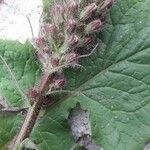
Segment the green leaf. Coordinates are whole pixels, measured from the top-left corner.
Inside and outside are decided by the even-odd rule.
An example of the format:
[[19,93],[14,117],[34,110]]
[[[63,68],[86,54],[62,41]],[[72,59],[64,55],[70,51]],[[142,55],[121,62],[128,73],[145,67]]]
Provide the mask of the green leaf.
[[150,0],[118,0],[110,13],[108,17],[107,27],[99,35],[102,41],[101,48],[93,55],[89,58],[82,60],[82,65],[87,69],[84,71],[79,69],[75,71],[69,69],[66,73],[68,84],[68,89],[73,89],[80,92],[76,94],[63,98],[59,104],[57,104],[52,108],[47,111],[45,117],[41,119],[39,124],[33,133],[32,138],[41,150],[60,150],[62,149],[69,150],[74,143],[70,131],[67,120],[68,112],[71,107],[74,107],[77,102],[80,102],[82,106],[89,110],[91,115],[91,121],[93,133],[93,137],[96,141],[96,143],[101,145],[106,150],[140,150],[144,148],[144,144],[150,141],[150,65]]
[[[80,102],[82,106],[90,111],[90,116],[93,134],[96,143],[101,145],[106,150],[139,150],[143,149],[145,143],[150,142],[150,88],[150,14],[150,0],[118,0],[110,13],[109,12],[107,26],[103,32],[98,35],[102,41],[101,48],[94,54],[90,57],[82,60],[82,64],[87,70],[66,70],[67,83],[68,85],[67,89],[71,90],[74,89],[77,93],[64,98],[52,108],[46,111],[45,116],[39,120],[39,122],[36,126],[31,137],[40,150],[69,150],[74,145],[74,141],[71,135],[67,119],[70,108],[74,107],[77,102]],[[39,77],[39,68],[33,56],[33,48],[27,43],[23,45],[17,42],[12,42],[0,41],[0,53],[4,58],[14,73],[22,90],[26,92],[27,89],[35,84]],[[23,106],[23,100],[20,94],[16,89],[14,84],[3,63],[1,61],[0,66],[0,96],[4,96],[12,106]],[[20,115],[13,118],[0,118],[0,148],[5,149],[7,143],[12,139],[21,123],[22,119]]]
[[[27,90],[32,86],[33,86],[39,77],[39,69],[38,65],[35,61],[34,55],[33,52],[33,48],[28,42],[23,45],[18,42],[16,42],[0,40],[0,54],[6,62],[14,74],[16,78],[21,89],[26,93]],[[15,106],[19,107],[24,106],[24,102],[21,95],[15,85],[13,80],[10,75],[9,72],[1,59],[0,60],[0,96],[3,96],[11,106]],[[9,142],[13,137],[15,135],[21,124],[22,118],[20,115],[16,115],[18,116],[4,117],[0,117],[0,148],[1,148]]]

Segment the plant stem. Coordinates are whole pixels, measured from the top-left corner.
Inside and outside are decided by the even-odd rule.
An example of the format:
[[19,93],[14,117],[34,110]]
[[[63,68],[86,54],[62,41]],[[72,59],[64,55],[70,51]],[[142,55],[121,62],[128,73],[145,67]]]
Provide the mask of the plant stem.
[[12,150],[16,150],[18,146],[25,138],[29,137],[35,124],[41,109],[44,98],[45,90],[47,89],[47,85],[48,86],[50,81],[52,80],[53,76],[53,75],[48,74],[50,73],[45,73],[43,76],[41,81],[39,85],[39,95],[38,97],[34,103],[32,107],[30,107],[27,114],[23,124],[13,144],[15,145],[10,149]]

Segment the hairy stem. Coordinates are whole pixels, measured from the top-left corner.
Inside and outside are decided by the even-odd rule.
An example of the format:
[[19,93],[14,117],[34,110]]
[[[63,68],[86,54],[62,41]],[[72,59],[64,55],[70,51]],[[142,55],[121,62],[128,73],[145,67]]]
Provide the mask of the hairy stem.
[[14,146],[10,149],[12,150],[16,150],[18,146],[25,138],[29,137],[35,124],[41,109],[44,98],[45,90],[49,84],[48,83],[52,80],[53,76],[48,73],[46,73],[44,74],[39,86],[39,95],[38,97],[31,108],[29,108],[29,109],[23,124],[14,142]]

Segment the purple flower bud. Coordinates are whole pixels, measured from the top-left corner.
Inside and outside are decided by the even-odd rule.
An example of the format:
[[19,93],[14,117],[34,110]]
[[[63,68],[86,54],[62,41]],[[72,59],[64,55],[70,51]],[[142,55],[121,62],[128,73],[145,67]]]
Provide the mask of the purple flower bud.
[[66,7],[67,15],[73,16],[71,15],[73,15],[77,12],[78,8],[78,6],[77,2],[73,1],[75,0],[71,0],[67,2],[67,9]]
[[76,27],[76,21],[73,19],[69,19],[69,20],[66,25],[66,28],[67,32],[71,33],[74,32],[74,31]]
[[83,41],[83,45],[86,46],[92,42],[92,39],[89,35],[87,38],[86,36],[84,40]]
[[79,41],[79,40],[78,36],[74,35],[72,35],[69,40],[68,44],[70,48],[71,48],[77,45]]
[[78,56],[75,52],[71,52],[71,53],[66,54],[65,59],[67,63],[77,62],[76,61]]
[[96,11],[97,9],[97,5],[94,3],[91,4],[86,7],[81,11],[80,18],[82,21],[86,20],[91,17],[92,13]]
[[53,24],[47,24],[43,26],[44,31],[48,34],[49,34],[53,35],[57,33],[57,29],[55,25]]
[[111,8],[113,4],[113,0],[106,0],[107,6],[107,8]]
[[59,64],[59,57],[55,55],[54,54],[51,58],[51,63],[53,67],[57,67]]
[[95,20],[88,24],[86,28],[85,29],[86,33],[89,34],[100,30],[103,24],[100,19],[96,19],[98,20]]
[[42,49],[43,53],[51,54],[51,51],[49,47],[47,46],[46,46]]
[[106,8],[110,9],[112,7],[114,0],[105,0],[104,4],[102,5],[100,9],[103,10],[104,9],[108,9]]
[[45,45],[46,41],[45,41],[44,37],[39,37],[35,39],[35,43],[39,48],[43,48]]
[[57,88],[61,88],[64,87],[65,83],[66,83],[65,79],[59,79],[55,80],[55,86],[56,90]]
[[53,5],[51,9],[50,13],[52,20],[57,27],[60,26],[58,25],[64,21],[63,16],[65,10],[64,5],[60,5],[56,4],[58,5]]

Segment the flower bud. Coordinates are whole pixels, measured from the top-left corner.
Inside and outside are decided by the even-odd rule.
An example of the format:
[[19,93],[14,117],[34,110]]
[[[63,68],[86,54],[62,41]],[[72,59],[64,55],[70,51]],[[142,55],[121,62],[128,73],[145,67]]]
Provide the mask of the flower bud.
[[77,45],[79,41],[79,39],[76,35],[72,35],[69,40],[68,42],[68,46],[71,48]]
[[77,11],[78,10],[78,6],[77,2],[73,1],[75,0],[71,0],[67,2],[67,8],[66,12],[67,10],[67,15],[70,16],[74,15]]
[[65,59],[67,63],[70,63],[75,62],[78,56],[75,52],[71,52],[71,53],[66,54]]
[[84,40],[83,41],[83,46],[86,46],[92,42],[92,39],[89,35],[87,38],[86,36]]
[[54,57],[54,54],[51,58],[51,63],[53,67],[57,67],[59,64],[59,57],[55,55]]
[[65,83],[66,83],[65,79],[59,79],[55,80],[55,89],[58,89],[64,87]]
[[45,41],[44,37],[39,37],[35,39],[35,43],[39,48],[43,48],[45,45],[46,41]]
[[98,20],[95,20],[88,24],[86,28],[85,29],[86,33],[89,34],[100,30],[103,24],[102,23],[100,19],[96,19]]
[[46,46],[42,49],[43,53],[46,53],[51,54],[50,48],[47,46]]
[[101,6],[100,5],[100,10],[109,9],[112,7],[114,0],[105,0],[104,4]]
[[55,25],[53,24],[47,24],[43,26],[43,29],[47,35],[48,34],[53,35],[57,33],[57,29]]
[[86,20],[91,17],[92,13],[96,11],[97,7],[98,6],[94,3],[91,4],[83,9],[80,14],[80,18],[82,21]]
[[113,0],[106,0],[107,7],[108,9],[112,7],[113,3]]
[[64,5],[60,5],[56,4],[58,5],[53,5],[53,7],[52,7],[50,12],[52,20],[57,27],[59,27],[59,24],[63,22],[64,21],[63,17],[64,11],[65,10]]
[[67,22],[66,27],[67,32],[72,33],[73,33],[76,27],[76,21],[73,19],[71,19]]

